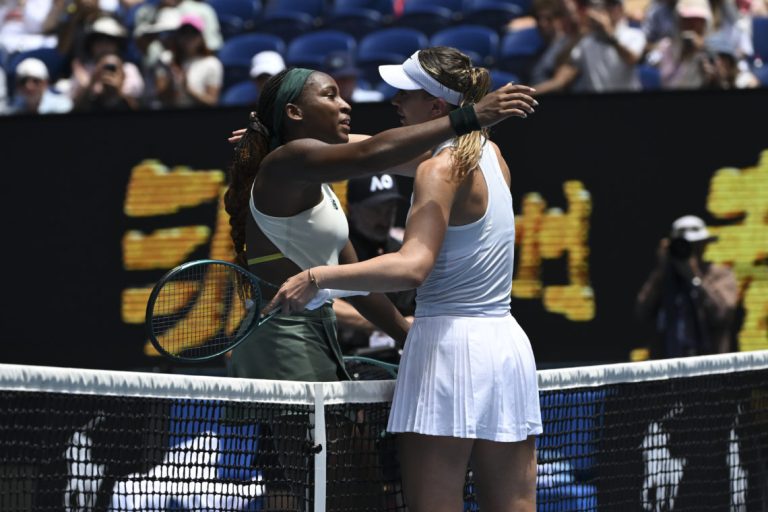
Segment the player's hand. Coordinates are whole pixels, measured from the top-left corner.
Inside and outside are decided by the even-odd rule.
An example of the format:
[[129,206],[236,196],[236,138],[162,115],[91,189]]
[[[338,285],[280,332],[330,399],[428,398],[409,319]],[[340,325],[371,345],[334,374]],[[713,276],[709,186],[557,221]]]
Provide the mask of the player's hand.
[[317,286],[311,281],[308,269],[286,280],[272,299],[262,310],[262,316],[279,307],[282,314],[288,314],[295,312],[303,311],[305,307],[315,296],[319,290]]
[[240,128],[242,129],[233,130],[228,140],[231,144],[236,144],[238,143],[245,133],[247,129],[245,128]]
[[475,106],[475,111],[481,126],[488,127],[493,125],[510,116],[525,118],[534,112],[534,108],[540,104],[530,95],[535,93],[535,89],[525,85],[515,84],[510,82],[482,98]]

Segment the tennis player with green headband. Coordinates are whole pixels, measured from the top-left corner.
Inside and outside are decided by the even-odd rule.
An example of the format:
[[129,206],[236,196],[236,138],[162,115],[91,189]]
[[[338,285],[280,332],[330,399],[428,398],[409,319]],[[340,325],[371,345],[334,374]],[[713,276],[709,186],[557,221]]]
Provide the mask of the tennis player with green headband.
[[[407,337],[398,375],[387,431],[398,433],[400,459],[406,503],[411,512],[460,512],[463,507],[463,484],[468,463],[473,468],[480,510],[498,512],[534,512],[536,473],[535,436],[542,432],[535,362],[529,339],[510,313],[515,228],[510,184],[510,171],[498,147],[487,138],[487,132],[458,130],[435,134],[431,158],[418,165],[402,249],[354,264],[312,266],[287,280],[265,310],[280,306],[285,314],[299,311],[323,288],[383,293],[417,287],[415,319]],[[418,51],[401,65],[380,67],[380,74],[387,83],[399,89],[393,100],[405,127],[423,133],[438,120],[455,126],[474,125],[468,105],[483,105],[490,82],[488,70],[473,67],[469,58],[454,48],[436,47]],[[524,109],[519,115],[524,116],[532,109]]]
[[[330,76],[313,70],[292,68],[273,76],[262,90],[256,112],[251,114],[249,125],[237,143],[225,200],[237,262],[265,281],[278,284],[296,273],[315,267],[357,262],[357,258],[349,241],[347,220],[339,202],[328,183],[402,167],[412,169],[426,151],[450,137],[492,125],[510,116],[524,117],[533,110],[534,101],[527,86],[508,84],[474,104],[460,108],[458,117],[433,119],[419,125],[395,128],[373,136],[351,136],[351,108],[339,95],[338,86]],[[347,380],[336,334],[335,316],[330,302],[314,310],[293,311],[291,315],[277,315],[257,329],[233,350],[230,374],[238,377],[314,381]],[[409,325],[383,293],[350,298],[350,302],[369,320],[397,340],[405,340]],[[268,299],[275,290],[262,290]]]

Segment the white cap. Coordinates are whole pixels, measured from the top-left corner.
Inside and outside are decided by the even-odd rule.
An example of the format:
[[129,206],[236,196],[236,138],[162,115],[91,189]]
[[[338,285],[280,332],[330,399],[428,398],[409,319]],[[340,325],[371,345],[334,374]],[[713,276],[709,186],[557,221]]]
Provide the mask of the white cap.
[[286,66],[283,58],[280,53],[270,50],[257,53],[252,59],[250,73],[250,77],[255,78],[263,74],[274,75],[286,69]]
[[441,98],[452,105],[460,105],[463,97],[463,94],[448,87],[442,84],[426,72],[426,71],[421,65],[418,58],[419,51],[417,51],[401,65],[383,65],[379,66],[379,74],[385,82],[396,89],[407,90],[417,90],[422,89],[433,96]]
[[16,79],[27,77],[43,80],[49,80],[49,74],[46,66],[44,62],[36,58],[26,58],[17,65],[15,69]]
[[118,21],[111,17],[107,16],[104,16],[97,19],[90,27],[90,32],[101,34],[117,38],[123,38],[127,36],[127,31]]
[[689,242],[708,241],[713,241],[718,238],[711,235],[702,219],[696,216],[691,215],[687,215],[677,219],[673,222],[670,237],[671,239],[681,238]]

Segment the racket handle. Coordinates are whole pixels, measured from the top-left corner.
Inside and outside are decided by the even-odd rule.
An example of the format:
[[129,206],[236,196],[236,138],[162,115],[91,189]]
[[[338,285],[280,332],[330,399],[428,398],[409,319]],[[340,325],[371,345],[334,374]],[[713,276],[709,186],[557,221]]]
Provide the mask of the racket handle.
[[314,310],[320,307],[328,301],[337,298],[341,298],[353,296],[369,295],[370,292],[366,291],[338,290],[340,289],[326,289],[324,288],[319,290],[315,297],[304,307],[308,310]]

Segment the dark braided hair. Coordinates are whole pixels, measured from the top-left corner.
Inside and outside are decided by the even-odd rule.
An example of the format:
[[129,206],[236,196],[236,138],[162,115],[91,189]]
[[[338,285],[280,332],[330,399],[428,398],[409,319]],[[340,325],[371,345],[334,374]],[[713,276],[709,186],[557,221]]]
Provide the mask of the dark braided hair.
[[248,269],[246,251],[246,223],[249,212],[249,201],[252,186],[263,159],[270,151],[270,139],[273,132],[274,106],[278,90],[288,70],[284,70],[270,78],[265,84],[260,94],[256,112],[251,112],[247,129],[236,145],[234,158],[229,170],[229,185],[224,197],[224,207],[230,218],[231,234],[235,256],[235,262],[243,267]]

